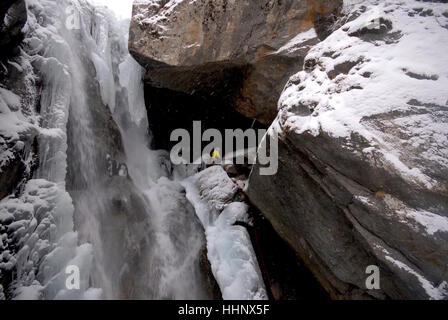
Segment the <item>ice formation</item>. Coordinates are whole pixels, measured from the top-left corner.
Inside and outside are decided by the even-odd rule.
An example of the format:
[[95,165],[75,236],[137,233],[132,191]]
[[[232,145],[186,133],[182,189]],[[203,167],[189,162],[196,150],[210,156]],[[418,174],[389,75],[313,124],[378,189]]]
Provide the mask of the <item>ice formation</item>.
[[[149,150],[148,123],[144,99],[141,67],[132,59],[127,50],[128,20],[119,20],[107,9],[84,0],[27,0],[28,20],[23,48],[15,67],[25,75],[25,90],[18,93],[0,87],[0,134],[6,141],[0,141],[0,168],[8,164],[15,150],[22,150],[26,142],[37,139],[38,150],[23,150],[29,154],[26,170],[33,173],[32,179],[22,182],[20,190],[0,201],[0,273],[3,279],[10,279],[8,288],[0,287],[0,299],[111,299],[120,298],[185,299],[210,298],[204,284],[206,275],[200,268],[200,257],[207,239],[212,269],[223,291],[224,298],[266,298],[265,289],[247,231],[231,224],[247,211],[243,204],[226,205],[220,217],[204,230],[199,221],[202,213],[192,206],[186,197],[182,181],[172,181],[170,164],[166,153]],[[69,266],[78,266],[80,273],[80,290],[71,290],[65,285]],[[117,176],[107,175],[106,163],[113,159],[119,167]],[[223,199],[210,197],[210,203],[218,203]],[[107,132],[99,132],[97,128],[106,128]]]

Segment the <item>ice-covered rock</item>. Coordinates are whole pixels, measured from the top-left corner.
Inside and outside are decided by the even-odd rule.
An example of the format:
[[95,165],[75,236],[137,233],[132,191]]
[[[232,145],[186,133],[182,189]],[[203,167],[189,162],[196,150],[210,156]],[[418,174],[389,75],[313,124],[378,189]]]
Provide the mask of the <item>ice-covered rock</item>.
[[[17,80],[9,82],[8,86],[15,86],[12,90],[0,87],[0,199],[1,199],[13,192],[20,182],[31,174],[31,169],[35,154],[35,150],[33,144],[38,134],[37,115],[33,110],[31,105],[27,101],[23,101],[21,97],[12,91],[13,90],[20,94],[31,93],[29,97],[32,103],[35,97],[34,90],[21,90],[20,85],[27,76],[23,77],[18,77]],[[17,61],[24,62],[23,57],[18,57]],[[25,74],[27,72],[21,72],[21,76]]]
[[29,178],[33,164],[35,152],[33,144],[38,133],[37,126],[38,118],[34,108],[37,98],[34,71],[28,58],[20,49],[19,45],[24,36],[25,26],[27,19],[27,10],[24,1],[7,0],[0,3],[0,200],[14,191],[20,183]]
[[[45,1],[28,1],[27,27],[23,29],[24,39],[20,49],[16,55],[9,57],[3,65],[1,83],[0,146],[2,190],[11,195],[1,201],[1,209],[2,265],[0,269],[0,279],[7,298],[24,299],[82,299],[90,286],[90,271],[93,257],[90,244],[78,245],[78,234],[74,232],[72,199],[66,190],[65,178],[66,174],[67,128],[70,100],[72,93],[72,79],[70,75],[70,50],[62,35],[66,30],[65,9],[69,2],[62,4]],[[80,290],[66,290],[66,267],[74,264],[80,269]],[[100,297],[101,290],[88,290],[88,298]],[[34,179],[28,181],[32,174]]]
[[230,203],[235,199],[238,190],[236,185],[232,181],[222,167],[218,166],[214,166],[197,174],[196,178],[197,180],[197,184],[202,199],[206,200],[214,209],[220,212]]
[[[271,129],[279,134],[279,172],[273,176],[259,176],[257,168],[253,171],[248,192],[251,199],[265,214],[279,233],[291,244],[334,297],[355,297],[443,299],[447,297],[448,217],[448,103],[448,75],[446,67],[448,60],[447,5],[443,3],[412,1],[365,1],[361,3],[346,1],[346,17],[340,21],[341,27],[312,49],[305,59],[304,70],[291,77],[279,101],[279,113]],[[366,289],[366,268],[370,265],[379,266],[381,273],[381,290]]]
[[196,214],[205,229],[207,245],[207,255],[210,262],[213,274],[221,290],[223,300],[262,300],[267,299],[267,293],[256,255],[248,232],[246,228],[235,223],[250,223],[247,204],[237,201],[238,189],[235,184],[227,175],[221,166],[213,166],[183,181],[181,185],[185,186],[187,199],[193,204]]
[[[95,7],[87,0],[28,0],[28,23],[21,53],[4,64],[5,77],[0,79],[0,176],[1,180],[0,199],[9,194],[0,204],[0,281],[2,295],[9,299],[147,299],[154,298],[188,299],[213,297],[212,276],[203,260],[204,232],[179,184],[159,177],[170,175],[169,166],[162,167],[163,153],[149,150],[148,123],[143,95],[142,68],[130,57],[127,47],[129,20],[120,21],[104,7]],[[80,289],[72,290],[66,286],[67,267],[78,267],[81,278]],[[14,167],[15,158],[27,174],[24,178]],[[16,180],[9,182],[9,176]]]
[[[0,201],[0,273],[2,281],[12,280],[8,287],[7,297],[18,299],[79,299],[84,299],[84,293],[90,286],[89,279],[91,259],[93,258],[90,245],[78,246],[78,236],[73,230],[73,222],[72,215],[74,210],[70,196],[64,189],[64,185],[42,180],[30,180],[26,185],[23,194],[17,198],[11,197]],[[66,267],[73,264],[80,268],[80,290],[69,291],[65,289],[66,277]],[[101,291],[99,291],[95,298],[100,298]]]

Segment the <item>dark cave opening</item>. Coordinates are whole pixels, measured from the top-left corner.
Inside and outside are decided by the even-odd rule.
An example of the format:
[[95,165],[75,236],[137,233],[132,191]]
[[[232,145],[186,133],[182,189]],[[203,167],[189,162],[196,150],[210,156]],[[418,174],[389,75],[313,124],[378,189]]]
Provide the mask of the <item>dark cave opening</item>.
[[206,96],[198,94],[192,95],[167,89],[156,88],[149,85],[145,85],[145,100],[148,112],[149,127],[152,135],[152,148],[157,149],[170,150],[177,142],[170,141],[170,137],[172,132],[177,129],[186,129],[193,137],[193,121],[201,121],[203,131],[211,128],[218,129],[224,135],[225,129],[240,129],[245,130],[250,128],[257,129],[266,129],[264,125],[252,119],[246,118],[233,108],[230,99],[215,95],[211,96]]

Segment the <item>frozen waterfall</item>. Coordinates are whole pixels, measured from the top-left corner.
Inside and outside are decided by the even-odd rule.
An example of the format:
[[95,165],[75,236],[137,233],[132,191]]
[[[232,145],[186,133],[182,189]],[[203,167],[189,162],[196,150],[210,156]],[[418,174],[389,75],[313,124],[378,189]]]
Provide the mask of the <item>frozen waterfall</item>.
[[[9,298],[18,299],[206,299],[217,298],[211,268],[207,258],[205,230],[186,194],[184,186],[174,178],[168,152],[149,150],[150,139],[142,80],[143,70],[128,53],[127,44],[129,21],[120,20],[104,7],[93,6],[87,0],[28,0],[28,21],[21,59],[23,68],[29,70],[28,88],[31,96],[38,102],[38,112],[25,129],[38,139],[36,171],[19,196],[6,198],[0,202],[0,221],[9,223],[8,238],[1,240],[8,245],[1,255],[11,263],[1,266],[10,273],[11,285],[5,289]],[[66,284],[68,266],[79,268],[80,290],[70,290]],[[256,259],[249,259],[253,266],[255,283],[262,281]],[[265,297],[264,284],[258,283],[256,298]],[[245,262],[235,256],[236,267]],[[215,276],[218,271],[212,263]]]

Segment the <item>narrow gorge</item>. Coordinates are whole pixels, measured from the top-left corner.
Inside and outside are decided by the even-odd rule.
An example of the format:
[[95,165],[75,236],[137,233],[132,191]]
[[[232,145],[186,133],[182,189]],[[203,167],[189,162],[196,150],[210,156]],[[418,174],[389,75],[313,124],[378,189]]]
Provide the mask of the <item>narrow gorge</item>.
[[[448,19],[447,1],[304,0],[146,0],[124,1],[79,0],[5,0],[0,6],[0,300],[257,300],[448,299]],[[177,132],[193,138],[185,148],[194,161],[174,162]],[[231,147],[208,143],[233,133]],[[241,141],[243,147],[233,151],[234,142]],[[372,270],[380,277],[370,284]],[[252,131],[257,144],[250,149]],[[275,172],[265,174],[268,164]]]

